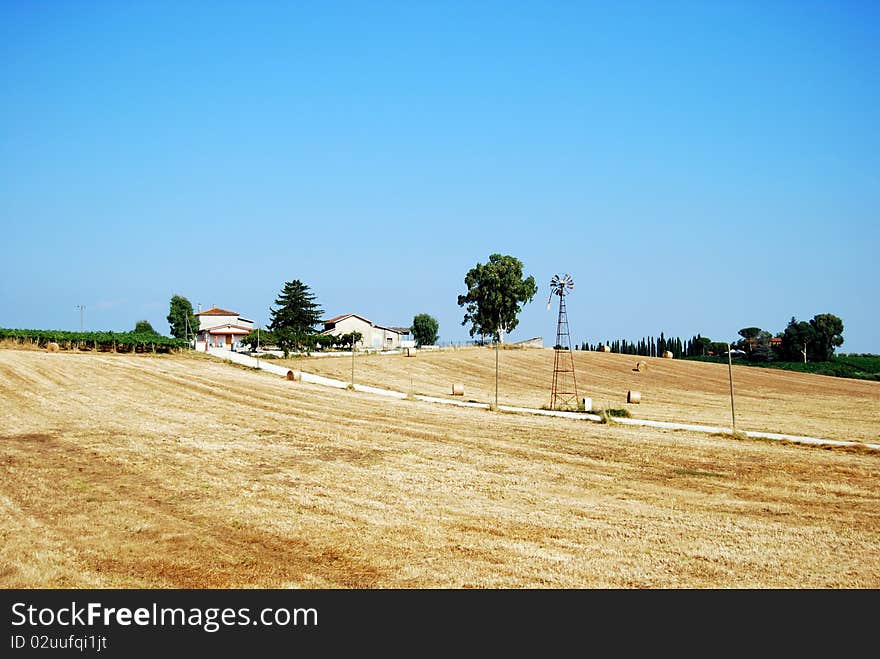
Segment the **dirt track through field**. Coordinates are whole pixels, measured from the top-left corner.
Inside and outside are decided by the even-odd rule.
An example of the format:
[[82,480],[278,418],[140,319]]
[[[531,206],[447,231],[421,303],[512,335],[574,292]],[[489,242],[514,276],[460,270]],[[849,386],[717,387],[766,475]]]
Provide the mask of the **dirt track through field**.
[[680,432],[624,428],[432,406],[310,386],[200,358],[61,354],[0,350],[0,585],[114,587],[435,587],[880,586],[880,497],[876,489],[880,458],[866,454],[745,441]]

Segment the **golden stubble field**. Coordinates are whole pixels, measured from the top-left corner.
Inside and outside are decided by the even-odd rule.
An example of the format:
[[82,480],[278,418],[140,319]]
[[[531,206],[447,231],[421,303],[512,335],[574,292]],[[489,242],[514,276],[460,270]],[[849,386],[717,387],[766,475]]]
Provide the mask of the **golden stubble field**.
[[750,587],[880,587],[880,525],[880,456],[866,451],[828,450],[681,432],[629,428],[389,400],[298,383],[195,356],[88,355],[0,350],[0,586],[5,587]]
[[[852,380],[745,366],[733,366],[738,429],[771,432],[856,441],[880,442],[880,382]],[[592,397],[595,406],[625,408],[636,418],[730,427],[729,373],[727,365],[593,352],[573,351],[580,395]],[[495,351],[487,347],[419,353],[417,357],[398,355],[358,355],[355,364],[355,382],[451,399],[452,382],[464,383],[466,400],[494,402],[495,370]],[[500,350],[499,404],[540,408],[549,404],[553,365],[553,349]],[[303,370],[348,381],[351,376],[351,360],[342,356],[277,361]],[[627,390],[637,390],[643,395],[640,405],[626,405]],[[648,364],[645,373],[633,370],[639,360]]]

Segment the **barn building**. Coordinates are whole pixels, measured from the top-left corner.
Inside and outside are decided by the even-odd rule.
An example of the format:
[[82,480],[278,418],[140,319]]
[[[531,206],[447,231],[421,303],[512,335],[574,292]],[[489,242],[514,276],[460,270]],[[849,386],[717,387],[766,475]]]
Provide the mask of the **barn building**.
[[350,313],[342,315],[323,321],[324,327],[322,334],[336,336],[353,332],[360,332],[362,338],[357,345],[360,349],[389,350],[401,348],[401,343],[410,332],[410,327],[389,327],[378,325],[360,315]]

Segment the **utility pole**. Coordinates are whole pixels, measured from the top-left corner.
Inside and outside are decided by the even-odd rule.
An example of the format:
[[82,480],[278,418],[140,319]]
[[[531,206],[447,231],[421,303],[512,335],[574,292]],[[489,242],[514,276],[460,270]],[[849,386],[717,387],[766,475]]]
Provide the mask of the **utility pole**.
[[734,402],[734,389],[732,375],[732,364],[731,347],[728,342],[728,353],[729,371],[730,393],[732,423],[733,436],[736,436],[735,411]]
[[354,380],[355,358],[355,343],[356,343],[354,335],[352,333],[351,340],[351,355],[352,359],[351,364],[351,386],[354,390]]
[[499,344],[501,340],[501,334],[502,330],[501,327],[500,314],[499,317],[496,329],[495,362],[495,408],[498,409],[499,377]]

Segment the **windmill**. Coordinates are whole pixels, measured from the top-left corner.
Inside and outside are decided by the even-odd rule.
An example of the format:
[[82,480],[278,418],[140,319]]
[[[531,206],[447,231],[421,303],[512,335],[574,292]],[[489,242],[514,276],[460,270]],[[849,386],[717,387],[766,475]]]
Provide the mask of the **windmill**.
[[554,346],[554,366],[550,408],[555,409],[562,406],[578,409],[578,397],[573,356],[571,349],[570,335],[565,302],[565,296],[573,290],[574,283],[569,273],[562,276],[554,275],[550,283],[550,295],[546,306],[549,311],[553,295],[559,296],[559,308],[556,339]]

